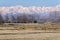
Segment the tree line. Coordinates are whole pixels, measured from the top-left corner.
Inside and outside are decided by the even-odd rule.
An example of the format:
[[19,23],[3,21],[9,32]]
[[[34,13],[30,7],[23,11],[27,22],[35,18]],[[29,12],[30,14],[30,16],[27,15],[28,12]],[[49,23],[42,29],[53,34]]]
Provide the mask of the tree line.
[[[30,14],[28,15],[28,14],[18,15],[18,16],[15,16],[11,14],[8,14],[5,16],[5,21],[2,15],[2,14],[0,14],[0,24],[2,24],[2,23],[44,23],[44,22],[53,22],[54,23],[57,22],[57,23],[60,22],[60,12],[58,11],[48,13],[49,14],[49,16],[45,16],[44,17],[43,16],[41,17],[41,14],[38,14],[38,15],[35,14],[35,15],[31,15]],[[11,15],[9,16],[9,15]],[[43,14],[42,14],[43,15]],[[36,16],[35,16],[36,15]],[[38,16],[39,15],[39,16]],[[16,18],[15,18],[16,17]]]

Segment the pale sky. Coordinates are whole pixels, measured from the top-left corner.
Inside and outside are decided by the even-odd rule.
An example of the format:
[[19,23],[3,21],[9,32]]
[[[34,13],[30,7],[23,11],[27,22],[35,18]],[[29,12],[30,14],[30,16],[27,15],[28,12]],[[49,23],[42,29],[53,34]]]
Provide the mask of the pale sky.
[[27,6],[52,6],[59,5],[60,4],[60,0],[0,0],[0,6],[14,6],[18,5]]

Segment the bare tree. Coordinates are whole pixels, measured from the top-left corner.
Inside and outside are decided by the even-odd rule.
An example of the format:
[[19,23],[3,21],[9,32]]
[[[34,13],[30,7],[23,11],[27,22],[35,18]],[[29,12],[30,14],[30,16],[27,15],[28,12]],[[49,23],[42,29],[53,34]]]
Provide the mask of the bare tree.
[[4,22],[1,14],[0,15],[0,24],[4,24],[2,23]]

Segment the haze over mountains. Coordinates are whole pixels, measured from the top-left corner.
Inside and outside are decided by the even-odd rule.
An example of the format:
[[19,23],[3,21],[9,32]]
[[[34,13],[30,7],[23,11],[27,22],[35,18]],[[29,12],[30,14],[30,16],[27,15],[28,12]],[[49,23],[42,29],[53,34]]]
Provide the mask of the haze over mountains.
[[22,23],[26,23],[35,22],[33,21],[38,22],[60,22],[60,5],[56,5],[58,6],[48,7],[38,7],[34,6],[30,7],[16,6],[6,7],[0,7],[0,22],[3,22],[1,21],[6,22],[16,23],[17,22]]

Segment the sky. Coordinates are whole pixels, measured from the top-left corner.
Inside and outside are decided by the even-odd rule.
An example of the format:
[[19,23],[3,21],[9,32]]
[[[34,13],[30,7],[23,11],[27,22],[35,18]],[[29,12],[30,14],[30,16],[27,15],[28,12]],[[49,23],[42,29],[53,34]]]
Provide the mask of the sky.
[[60,0],[0,0],[0,6],[14,6],[18,5],[25,6],[53,6],[60,5]]

